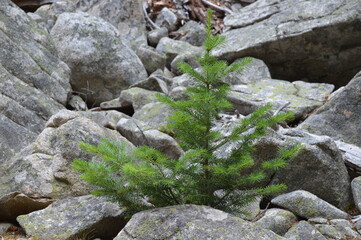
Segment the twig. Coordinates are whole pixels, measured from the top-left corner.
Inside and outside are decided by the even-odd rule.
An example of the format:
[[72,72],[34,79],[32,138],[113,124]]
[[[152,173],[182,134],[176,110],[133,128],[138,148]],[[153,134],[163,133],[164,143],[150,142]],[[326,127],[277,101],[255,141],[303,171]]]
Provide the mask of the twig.
[[229,14],[233,14],[233,12],[229,9],[228,8],[219,6],[210,2],[206,0],[202,0],[203,3],[209,6],[218,10],[223,11]]
[[268,209],[270,205],[270,203],[268,203],[265,209],[261,210],[255,217],[251,222],[255,222],[263,217]]
[[143,4],[143,12],[146,19],[154,29],[159,29],[161,28],[150,19],[146,10],[146,4],[147,3]]
[[289,105],[290,105],[290,102],[288,102],[284,104],[279,107],[273,114],[273,116],[276,116],[278,114],[285,108]]

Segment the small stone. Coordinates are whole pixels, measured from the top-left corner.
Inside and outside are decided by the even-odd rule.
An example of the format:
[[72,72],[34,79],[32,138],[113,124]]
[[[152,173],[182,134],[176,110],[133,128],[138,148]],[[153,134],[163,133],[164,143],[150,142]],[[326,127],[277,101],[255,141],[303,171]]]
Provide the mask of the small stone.
[[328,220],[324,218],[316,217],[317,218],[312,218],[308,219],[308,222],[314,224],[327,224],[328,222]]
[[157,17],[155,24],[156,24],[161,27],[164,27],[168,29],[168,31],[172,31],[176,30],[177,26],[178,20],[177,16],[169,9],[166,7],[164,7],[160,12]]
[[149,75],[158,69],[164,69],[166,61],[166,57],[164,53],[162,53],[155,51],[156,50],[151,47],[141,46],[137,49],[136,53],[138,57],[139,57],[148,73]]
[[152,30],[148,33],[148,37],[149,45],[155,47],[156,47],[159,42],[161,38],[169,36],[168,35],[168,29],[164,27],[161,28]]
[[292,240],[327,240],[314,226],[305,221],[301,221],[297,224],[296,224],[284,235],[287,239]]
[[291,212],[283,209],[279,209],[274,208],[267,210],[264,216],[256,222],[260,226],[264,228],[272,231],[278,234],[283,236],[291,227],[293,223],[297,221],[297,217]]

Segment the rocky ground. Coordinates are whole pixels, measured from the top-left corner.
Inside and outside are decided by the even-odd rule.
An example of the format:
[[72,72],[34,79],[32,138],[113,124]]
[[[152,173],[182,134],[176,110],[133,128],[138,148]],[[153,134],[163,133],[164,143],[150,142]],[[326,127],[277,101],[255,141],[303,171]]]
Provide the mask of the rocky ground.
[[[249,240],[287,239],[296,240],[361,239],[361,60],[361,0],[222,0],[217,1],[189,0],[101,0],[22,1],[22,8],[35,12],[25,12],[9,0],[0,0],[0,239],[235,239]],[[125,218],[125,209],[104,199],[88,195],[91,189],[70,166],[75,158],[95,160],[92,156],[79,149],[79,141],[95,144],[102,138],[124,142],[129,148],[147,143],[174,159],[184,152],[172,137],[162,131],[172,110],[157,100],[156,92],[181,100],[186,88],[194,84],[190,78],[179,71],[177,63],[184,60],[196,68],[198,64],[194,59],[202,54],[204,12],[209,6],[215,10],[214,31],[228,37],[226,43],[214,51],[214,55],[230,62],[249,55],[254,59],[242,73],[230,75],[225,81],[232,86],[228,97],[234,106],[234,111],[223,114],[214,127],[227,133],[236,121],[246,116],[267,103],[273,104],[275,111],[293,111],[296,117],[294,121],[270,131],[268,135],[255,143],[255,160],[260,162],[270,159],[278,147],[302,144],[303,148],[297,157],[289,162],[288,167],[275,173],[268,183],[286,183],[289,191],[272,199],[259,199],[245,208],[251,215],[224,212],[204,206],[189,205],[171,206],[137,213],[130,220]],[[229,144],[216,154],[226,154],[236,146]]]

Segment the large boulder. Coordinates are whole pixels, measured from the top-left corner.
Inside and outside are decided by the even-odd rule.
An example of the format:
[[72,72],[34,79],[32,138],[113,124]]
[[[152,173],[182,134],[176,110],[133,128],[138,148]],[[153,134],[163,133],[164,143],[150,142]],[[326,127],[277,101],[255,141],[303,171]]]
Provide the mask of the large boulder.
[[0,164],[0,194],[4,194],[15,191],[19,191],[31,197],[65,198],[69,196],[76,196],[88,194],[91,189],[89,185],[84,183],[80,178],[78,172],[70,168],[74,159],[79,159],[95,161],[97,157],[79,148],[79,142],[86,142],[92,144],[97,144],[102,137],[112,141],[124,142],[131,149],[133,145],[115,131],[104,127],[99,123],[83,116],[69,116],[69,113],[63,117],[58,116],[51,119],[48,124],[49,127],[45,128],[32,144],[28,146],[12,158]]
[[361,147],[361,124],[360,120],[361,116],[361,107],[360,103],[361,95],[361,71],[350,81],[350,83],[337,93],[327,102],[313,114],[302,123],[299,127],[315,134],[322,135],[327,135],[337,139],[341,139],[345,142]]
[[133,51],[125,44],[119,32],[114,26],[102,19],[90,15],[86,13],[63,13],[58,18],[50,33],[53,38],[60,58],[70,66],[71,70],[71,83],[74,90],[82,93],[89,104],[96,104],[113,99],[119,96],[121,90],[127,89],[131,85],[145,79],[147,76],[146,70],[140,60]]
[[45,123],[50,116],[62,109],[67,102],[71,90],[69,82],[70,74],[70,70],[64,62],[60,61],[55,52],[54,46],[48,33],[38,26],[36,22],[30,19],[26,13],[25,13],[14,4],[7,0],[0,0],[0,47],[1,45],[0,57],[0,162],[9,158],[32,141],[43,129]]
[[89,195],[84,196],[69,198],[57,201],[46,208],[42,210],[19,216],[17,220],[27,233],[33,237],[44,239],[57,239],[62,240],[74,238],[74,239],[86,236],[92,238],[111,239],[115,237],[126,223],[125,216],[125,209],[121,209],[118,204],[108,202],[104,197],[96,197]]
[[315,82],[325,82],[332,83],[338,86],[346,84],[352,76],[360,70],[361,42],[359,41],[361,34],[361,23],[360,0],[317,0],[313,1],[305,0],[260,0],[228,16],[224,20],[225,26],[231,29],[223,35],[227,37],[226,43],[213,52],[214,54],[230,61],[245,56],[253,56],[264,60],[270,68],[273,77],[278,79],[299,80],[305,78]]
[[140,212],[135,214],[114,240],[123,240],[161,239],[165,240],[186,239],[197,239],[201,240],[205,239],[250,240],[279,240],[286,239],[270,231],[263,229],[253,224],[227,213],[206,206],[186,205],[173,206],[155,209]]

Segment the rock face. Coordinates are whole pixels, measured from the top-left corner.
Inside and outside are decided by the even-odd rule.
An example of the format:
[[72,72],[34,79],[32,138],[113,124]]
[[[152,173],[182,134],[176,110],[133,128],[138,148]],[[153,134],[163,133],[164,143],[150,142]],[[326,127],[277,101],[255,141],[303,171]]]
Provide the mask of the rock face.
[[146,43],[145,22],[142,9],[143,1],[141,0],[104,0],[100,1],[96,0],[73,0],[76,4],[77,11],[81,11],[90,13],[91,15],[99,17],[109,22],[117,28],[122,36],[126,39],[129,44],[134,47]]
[[108,101],[119,96],[120,92],[135,83],[145,79],[147,75],[146,71],[140,60],[132,50],[124,44],[121,36],[116,28],[109,23],[99,18],[90,15],[86,13],[63,13],[58,18],[56,23],[51,31],[57,50],[61,59],[68,64],[72,71],[71,82],[74,90],[83,93],[84,97],[89,104],[98,104],[104,101]]
[[310,218],[318,217],[329,218],[334,218],[345,219],[350,218],[348,214],[340,210],[323,200],[319,198],[315,195],[303,190],[300,190],[285,194],[284,194],[272,199],[272,203],[277,205],[288,209],[299,216],[309,219]]
[[124,218],[125,217],[124,210],[114,203],[107,202],[105,198],[99,198],[88,195],[74,198],[69,198],[57,201],[48,207],[42,210],[33,212],[29,214],[19,216],[17,220],[29,236],[46,239],[56,239],[63,240],[76,237],[80,237],[86,235],[92,238],[110,239],[116,236],[118,232],[122,229],[126,222]]
[[271,230],[276,233],[282,236],[289,230],[294,222],[297,221],[297,217],[291,212],[283,209],[272,208],[272,209],[267,210],[264,216],[256,222],[260,226],[266,229]]
[[1,45],[0,57],[0,162],[9,158],[32,141],[42,130],[47,119],[58,111],[64,108],[68,98],[71,88],[69,83],[70,71],[64,62],[60,61],[56,55],[55,50],[49,35],[42,29],[21,10],[14,4],[6,0],[0,0],[0,47]]
[[185,239],[203,239],[252,240],[280,240],[286,239],[270,231],[263,229],[241,219],[224,212],[204,206],[188,205],[179,205],[140,212],[135,214],[114,240],[147,239],[162,239],[166,240]]
[[350,83],[334,96],[312,115],[302,123],[299,127],[313,133],[321,135],[327,135],[337,139],[341,139],[346,142],[361,147],[361,125],[360,121],[361,115],[361,107],[360,103],[361,95],[361,71],[350,81]]
[[225,45],[214,52],[214,54],[228,60],[232,60],[246,56],[253,56],[264,60],[270,67],[273,77],[278,79],[299,80],[303,78],[308,78],[312,81],[333,83],[337,86],[345,85],[349,80],[361,67],[359,59],[361,55],[361,44],[359,40],[361,35],[361,23],[360,0],[350,0],[346,1],[336,0],[319,0],[315,1],[301,0],[258,0],[258,1],[225,18],[225,25],[233,29],[224,34],[227,38]]
[[314,226],[305,221],[300,221],[300,222],[292,227],[284,236],[291,240],[327,240]]
[[80,179],[79,173],[69,168],[75,158],[94,160],[94,156],[87,153],[79,148],[79,142],[83,141],[92,144],[97,144],[101,137],[114,141],[125,142],[130,148],[134,146],[114,130],[107,129],[86,117],[78,116],[72,117],[68,115],[62,118],[59,117],[54,119],[48,124],[54,126],[45,128],[43,132],[38,136],[34,142],[24,149],[11,159],[0,164],[0,194],[4,194],[15,191],[19,191],[31,197],[35,197],[64,198],[70,196],[76,196],[88,194],[91,188]]

